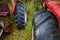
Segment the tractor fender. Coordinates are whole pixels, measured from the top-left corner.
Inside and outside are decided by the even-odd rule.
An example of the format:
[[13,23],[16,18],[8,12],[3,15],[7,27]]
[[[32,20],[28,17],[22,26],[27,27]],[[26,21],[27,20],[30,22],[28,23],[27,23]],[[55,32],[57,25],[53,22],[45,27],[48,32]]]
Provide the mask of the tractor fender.
[[18,0],[17,2],[12,4],[12,14],[14,14],[15,10],[15,6],[19,3],[20,3]]
[[59,12],[60,8],[60,5],[57,4],[59,3],[53,2],[50,1],[50,2],[46,0],[45,2],[47,9],[48,7],[48,11],[49,11],[55,16],[58,21],[58,24],[59,26],[58,26],[60,30],[60,11]]

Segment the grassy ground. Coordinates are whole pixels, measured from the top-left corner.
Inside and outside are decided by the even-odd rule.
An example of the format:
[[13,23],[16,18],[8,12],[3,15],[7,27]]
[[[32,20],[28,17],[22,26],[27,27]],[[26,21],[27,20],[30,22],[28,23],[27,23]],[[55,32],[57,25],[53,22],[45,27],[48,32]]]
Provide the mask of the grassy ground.
[[[3,40],[31,40],[32,38],[32,20],[33,14],[35,10],[34,4],[32,0],[31,2],[25,3],[26,7],[26,9],[28,17],[28,22],[25,29],[19,30],[17,29],[16,24],[14,20],[14,18],[11,14],[10,19],[10,20],[13,24],[13,26],[11,34],[3,38]],[[10,8],[11,10],[11,7]]]
[[[9,18],[9,21],[11,21],[13,25],[13,27],[12,27],[12,31],[11,31],[10,35],[7,36],[4,36],[4,37],[3,36],[1,40],[32,40],[32,18],[33,18],[33,14],[35,12],[35,8],[37,5],[40,5],[40,3],[38,3],[41,0],[37,1],[37,3],[36,2],[34,2],[34,0],[31,1],[29,2],[25,2],[22,0],[23,3],[25,4],[26,7],[26,12],[28,16],[28,22],[26,26],[26,28],[21,30],[18,30],[16,26],[16,23],[15,23],[14,16],[13,15],[11,15],[7,17]],[[12,8],[11,6],[12,6],[11,3],[9,4],[9,7],[10,7],[10,13]],[[3,2],[6,2],[3,0]],[[2,0],[0,1],[1,2]],[[8,1],[8,0],[7,0]],[[10,1],[9,1],[10,2]],[[36,5],[35,4],[36,4]]]
[[[26,8],[26,12],[28,16],[28,22],[25,29],[19,30],[17,29],[16,24],[14,18],[15,17],[11,15],[10,17],[9,15],[9,21],[11,21],[13,25],[12,29],[12,33],[11,31],[10,35],[4,37],[0,40],[32,40],[32,23],[33,13],[35,12],[35,8],[37,5],[40,7],[42,6],[39,6],[40,4],[35,2],[34,4],[34,1],[31,1],[26,3],[24,1],[23,3],[25,4]],[[10,6],[10,12],[11,10],[11,4]],[[39,1],[38,0],[38,2],[39,2]],[[35,4],[36,4],[36,5],[35,6]]]
[[[32,23],[33,13],[35,12],[35,8],[37,5],[35,2],[34,4],[34,0],[33,0],[29,2],[25,2],[21,1],[25,4],[26,8],[26,12],[28,16],[28,22],[25,29],[19,30],[17,29],[16,24],[14,18],[14,17],[15,16],[11,15],[7,18],[9,18],[9,21],[11,21],[13,25],[12,30],[10,34],[10,35],[4,37],[3,36],[1,40],[32,40]],[[9,8],[10,6],[10,11],[11,13],[11,8],[12,8],[10,3]],[[3,2],[5,2],[4,0]],[[35,3],[36,5],[34,5]],[[38,4],[38,5],[39,5],[40,4]]]

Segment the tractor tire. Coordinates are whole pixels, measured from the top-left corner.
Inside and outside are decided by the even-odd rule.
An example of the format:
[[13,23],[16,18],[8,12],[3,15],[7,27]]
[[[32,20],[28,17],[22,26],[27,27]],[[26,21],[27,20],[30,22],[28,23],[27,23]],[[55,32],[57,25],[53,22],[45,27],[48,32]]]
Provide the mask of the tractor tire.
[[[58,35],[58,23],[56,17],[53,15],[51,15],[53,14],[48,11],[38,11],[36,12],[35,13],[33,17],[33,40],[56,40],[56,36]],[[57,40],[60,40],[58,37]]]
[[18,28],[19,29],[25,28],[25,26],[27,22],[27,15],[25,9],[25,5],[23,3],[20,3],[16,4],[15,8],[15,12],[14,17],[15,15],[15,21]]

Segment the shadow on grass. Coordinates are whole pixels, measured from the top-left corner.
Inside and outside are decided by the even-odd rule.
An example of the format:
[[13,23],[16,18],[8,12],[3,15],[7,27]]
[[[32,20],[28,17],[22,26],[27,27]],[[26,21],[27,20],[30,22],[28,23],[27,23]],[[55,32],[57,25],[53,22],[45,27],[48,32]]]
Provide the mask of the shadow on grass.
[[0,40],[2,40],[8,36],[9,35],[11,34],[9,33],[4,33],[4,31],[0,38]]

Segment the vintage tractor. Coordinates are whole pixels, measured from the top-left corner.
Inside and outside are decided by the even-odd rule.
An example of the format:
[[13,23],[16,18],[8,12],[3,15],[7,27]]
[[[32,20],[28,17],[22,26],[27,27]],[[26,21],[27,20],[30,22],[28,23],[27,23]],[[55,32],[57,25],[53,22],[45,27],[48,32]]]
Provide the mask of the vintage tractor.
[[41,0],[44,1],[43,6],[44,4],[43,8],[45,9],[40,10],[37,6],[37,9],[35,13],[34,12],[33,21],[33,40],[60,40],[59,30],[60,28],[60,0]]
[[10,33],[12,28],[12,26],[11,22],[7,21],[9,20],[7,15],[9,15],[9,8],[7,3],[2,3],[1,1],[0,6],[0,37],[4,31],[4,33]]
[[26,12],[25,5],[17,0],[12,0],[12,5],[13,3],[12,9],[12,13],[14,16],[17,28],[20,29],[25,28],[25,26],[27,23],[27,16]]

